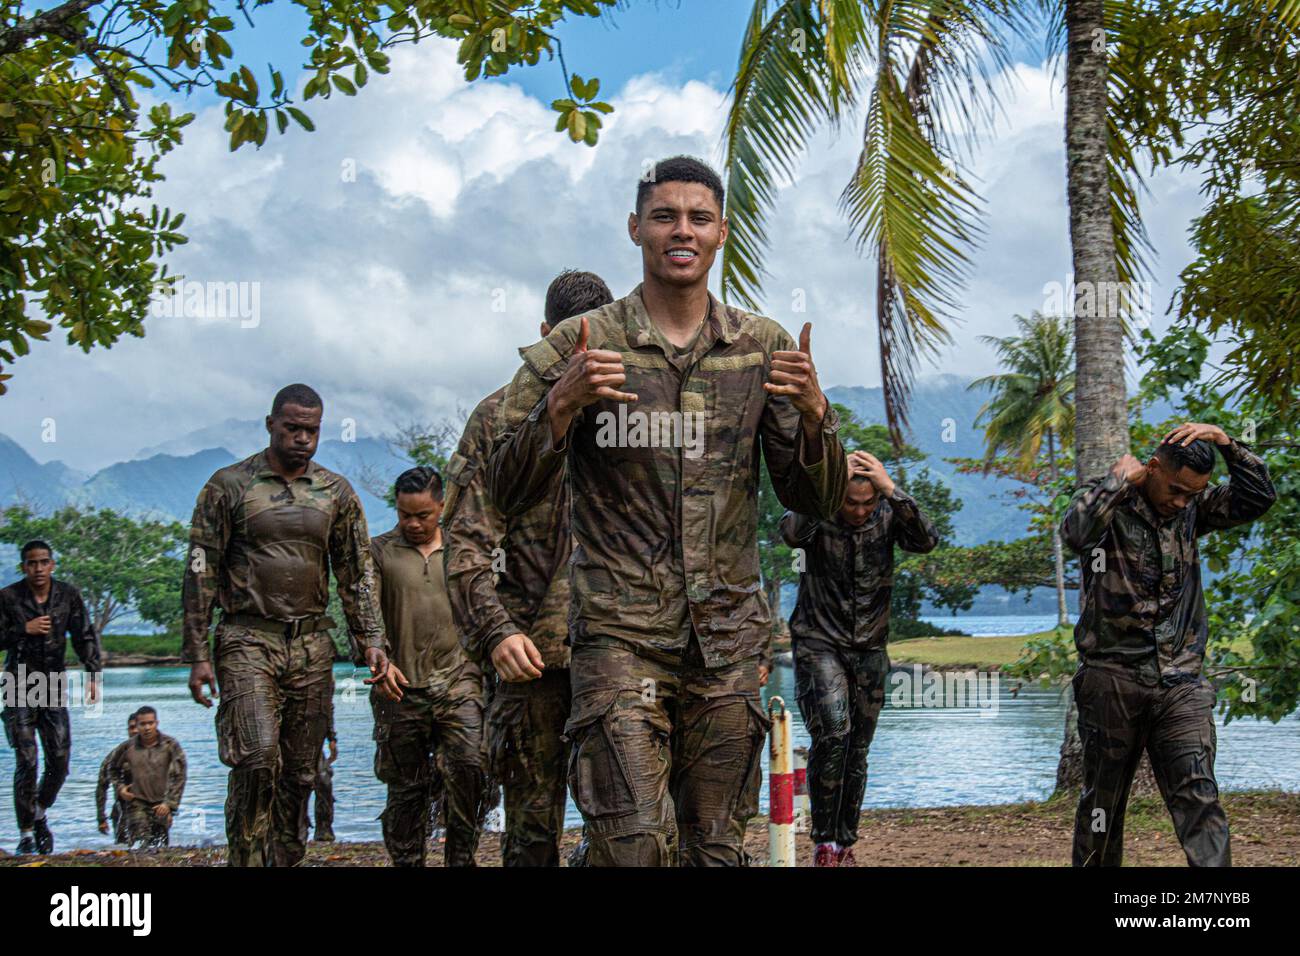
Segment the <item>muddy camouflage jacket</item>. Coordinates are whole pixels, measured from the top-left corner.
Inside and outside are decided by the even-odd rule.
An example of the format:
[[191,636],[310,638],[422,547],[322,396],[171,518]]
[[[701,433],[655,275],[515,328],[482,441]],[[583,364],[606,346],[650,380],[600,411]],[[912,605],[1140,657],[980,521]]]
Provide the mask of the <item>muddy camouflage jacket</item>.
[[854,528],[837,516],[825,521],[787,511],[780,523],[781,534],[789,547],[803,549],[806,564],[800,575],[797,602],[789,622],[792,639],[817,638],[848,647],[873,650],[885,647],[888,642],[895,545],[912,553],[927,553],[939,543],[933,522],[922,512],[915,500],[896,486],[892,498],[882,498],[864,525]]
[[1083,484],[1075,493],[1060,527],[1063,542],[1080,556],[1082,586],[1075,640],[1082,665],[1122,670],[1148,686],[1198,678],[1209,634],[1196,538],[1209,532],[1245,524],[1263,515],[1277,497],[1264,462],[1236,440],[1228,446],[1218,446],[1230,472],[1228,483],[1209,486],[1172,518],[1161,519],[1135,485],[1111,473]]
[[[89,615],[79,590],[70,584],[53,578],[46,604],[38,604],[25,578],[0,590],[0,650],[7,651],[5,669],[14,673],[19,664],[25,665],[27,672],[57,673],[65,670],[67,640],[71,640],[72,648],[88,673],[102,670],[100,642],[89,620]],[[30,635],[24,630],[28,621],[47,615],[51,617],[51,629],[46,635]]]
[[253,614],[278,622],[289,622],[326,614],[330,570],[335,574],[343,610],[354,641],[363,648],[383,647],[384,631],[373,579],[369,534],[360,501],[346,479],[310,461],[304,474],[289,482],[271,470],[264,451],[216,472],[200,492],[192,518],[190,544],[183,586],[184,611],[182,660],[188,663],[210,659],[207,635],[214,603],[226,614]]
[[800,414],[786,397],[770,397],[761,386],[768,380],[772,351],[798,347],[776,322],[726,306],[710,295],[710,311],[692,348],[677,350],[650,321],[637,286],[629,296],[588,313],[590,348],[622,352],[627,378],[622,389],[640,396],[632,405],[604,399],[578,412],[559,447],[552,446],[546,394],[565,369],[579,330],[579,317],[564,320],[543,340],[521,352],[524,362],[504,396],[488,479],[490,496],[505,514],[524,512],[550,490],[555,474],[567,464],[570,485],[573,555],[570,561],[573,604],[570,634],[573,644],[613,638],[642,651],[679,655],[696,632],[706,665],[712,669],[761,654],[770,636],[770,613],[762,592],[757,541],[760,450],[780,501],[788,508],[829,517],[841,506],[847,481],[846,459],[837,436],[838,419],[830,407],[822,424],[823,458],[806,464]]
[[467,652],[483,667],[489,666],[492,652],[502,640],[515,633],[526,633],[538,649],[546,668],[569,666],[567,639],[569,600],[568,559],[570,552],[567,485],[562,468],[555,473],[541,500],[522,514],[506,517],[493,504],[487,493],[487,470],[499,407],[506,390],[504,386],[478,403],[447,469],[448,486],[443,517],[447,582],[454,614]]
[[120,753],[110,766],[109,771],[115,788],[125,786],[130,788],[136,799],[152,805],[165,802],[173,812],[179,808],[187,781],[187,763],[183,749],[175,738],[159,733],[157,742],[152,748],[145,745],[137,735],[120,748]]

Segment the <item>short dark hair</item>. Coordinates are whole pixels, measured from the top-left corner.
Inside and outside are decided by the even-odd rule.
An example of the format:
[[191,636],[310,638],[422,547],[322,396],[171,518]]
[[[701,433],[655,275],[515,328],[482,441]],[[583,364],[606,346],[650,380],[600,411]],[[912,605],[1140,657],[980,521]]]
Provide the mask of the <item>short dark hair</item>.
[[152,715],[157,716],[157,711],[152,706],[144,705],[139,708],[134,715],[137,719],[146,715]]
[[644,176],[638,181],[635,207],[638,217],[642,214],[643,203],[655,185],[667,182],[676,182],[699,183],[711,189],[717,199],[720,211],[725,210],[725,190],[718,174],[707,164],[693,157],[679,155],[657,162],[650,175]]
[[546,323],[553,327],[565,319],[582,314],[610,303],[614,298],[604,280],[595,273],[568,269],[556,276],[547,289],[544,314]]
[[1214,451],[1209,442],[1198,438],[1186,446],[1176,443],[1161,443],[1155,453],[1175,473],[1185,467],[1198,474],[1208,474],[1213,471],[1215,460]]
[[45,540],[33,539],[23,545],[20,552],[20,561],[26,562],[29,551],[38,550],[46,550],[53,558],[53,549]]
[[277,392],[273,400],[271,411],[272,416],[279,414],[285,404],[294,404],[308,409],[323,408],[323,403],[318,393],[308,385],[296,383],[284,387]]
[[128,726],[132,724],[137,722],[138,715],[138,711],[132,713],[128,715],[127,720]]
[[443,497],[443,485],[442,478],[437,470],[429,466],[420,466],[409,469],[397,477],[394,487],[394,494],[420,494],[427,491],[431,493],[435,501],[441,501]]

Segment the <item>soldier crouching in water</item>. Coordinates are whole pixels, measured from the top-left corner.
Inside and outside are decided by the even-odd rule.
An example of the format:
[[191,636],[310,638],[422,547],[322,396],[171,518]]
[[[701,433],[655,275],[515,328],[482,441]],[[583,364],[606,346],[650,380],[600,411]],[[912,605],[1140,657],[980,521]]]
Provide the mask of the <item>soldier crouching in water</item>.
[[[204,685],[221,697],[216,722],[220,760],[231,768],[225,811],[229,865],[296,865],[306,850],[298,826],[311,790],[330,713],[334,651],[327,611],[329,575],[332,569],[351,635],[361,646],[375,683],[387,672],[382,620],[374,587],[367,526],[360,500],[346,479],[314,464],[323,409],[318,393],[298,383],[278,392],[266,420],[269,448],[214,473],[200,493],[194,513],[183,592],[184,624],[183,660],[191,663],[190,690],[195,701],[211,707]],[[211,652],[207,634],[214,604],[223,610]]]
[[[128,716],[126,740],[114,747],[101,763],[95,791],[98,830],[103,834],[113,833],[115,843],[126,843],[127,839],[125,826],[126,822],[121,798],[117,795],[112,780],[113,769],[124,751],[131,743],[136,732],[137,712]],[[114,800],[111,812],[111,832],[110,829],[110,818],[106,811],[107,794],[111,788],[114,792]]]
[[[1264,462],[1216,425],[1186,423],[1170,432],[1146,465],[1126,453],[1105,476],[1085,483],[1074,495],[1060,527],[1064,543],[1081,556],[1082,586],[1075,640],[1081,662],[1073,682],[1083,754],[1083,783],[1075,824],[1073,863],[1077,866],[1121,866],[1124,816],[1131,783],[1144,749],[1190,866],[1230,866],[1230,837],[1214,774],[1216,739],[1213,714],[1216,692],[1201,672],[1208,636],[1207,613],[1202,590],[1197,539],[1206,533],[1245,524],[1265,514],[1277,497]],[[1209,488],[1214,446],[1227,464],[1229,482]]]
[[701,161],[679,156],[660,163],[638,183],[628,236],[640,249],[644,282],[624,298],[559,326],[529,349],[503,400],[488,480],[490,498],[507,515],[521,514],[541,500],[558,471],[568,467],[573,543],[570,616],[572,709],[565,731],[573,745],[568,782],[587,825],[591,865],[742,865],[745,819],[755,811],[762,743],[768,723],[759,703],[759,659],[770,638],[770,615],[761,587],[757,544],[759,460],[765,460],[777,495],[787,507],[829,517],[842,503],[847,475],[836,415],[818,386],[805,325],[798,344],[776,322],[725,305],[708,293],[708,271],[727,233],[721,179]]
[[424,866],[436,765],[441,769],[446,817],[445,866],[474,866],[479,833],[479,811],[485,788],[482,761],[483,702],[481,670],[464,652],[453,616],[444,577],[443,536],[439,523],[443,507],[442,477],[431,467],[416,467],[403,472],[394,484],[399,525],[370,541],[391,662],[386,677],[373,688],[371,699],[375,719],[376,775],[389,789],[382,817],[383,841],[395,866]]
[[187,763],[183,749],[176,739],[159,732],[157,712],[153,707],[143,706],[136,712],[137,732],[127,743],[110,771],[116,794],[123,804],[125,840],[133,848],[145,849],[169,846],[170,830],[183,797],[187,774]]
[[890,664],[887,652],[895,546],[914,553],[929,553],[939,542],[935,527],[914,499],[897,487],[878,459],[862,450],[848,455],[850,478],[845,502],[835,517],[824,521],[787,511],[779,526],[788,546],[803,550],[807,564],[800,576],[797,603],[790,620],[798,706],[812,740],[807,773],[811,807],[814,866],[851,866],[867,777],[869,748],[883,704]]
[[[468,653],[484,668],[491,668],[500,679],[488,706],[487,733],[492,775],[503,784],[505,808],[502,858],[504,866],[557,866],[564,819],[568,747],[562,738],[570,710],[568,627],[570,542],[568,484],[562,469],[556,472],[540,502],[522,514],[507,518],[488,500],[486,472],[504,386],[478,403],[447,469],[450,484],[443,521],[447,537],[446,568],[452,608]],[[553,280],[546,293],[543,337],[562,320],[608,304],[613,298],[604,281],[590,272],[566,271]]]

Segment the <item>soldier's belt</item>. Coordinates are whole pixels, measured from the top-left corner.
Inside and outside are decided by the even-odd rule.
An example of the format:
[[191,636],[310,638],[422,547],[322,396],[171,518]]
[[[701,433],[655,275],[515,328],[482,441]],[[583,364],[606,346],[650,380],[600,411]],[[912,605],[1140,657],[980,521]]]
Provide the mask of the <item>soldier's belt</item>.
[[307,634],[322,630],[330,630],[336,625],[330,616],[315,616],[290,622],[278,621],[250,613],[223,614],[220,623],[266,631],[282,635],[287,640],[291,640],[303,634]]

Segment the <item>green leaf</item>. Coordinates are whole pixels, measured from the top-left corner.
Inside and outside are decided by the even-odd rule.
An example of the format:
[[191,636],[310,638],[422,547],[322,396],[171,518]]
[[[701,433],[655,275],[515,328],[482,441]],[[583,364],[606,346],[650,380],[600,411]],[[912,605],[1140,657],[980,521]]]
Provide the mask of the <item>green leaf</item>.
[[291,106],[286,106],[286,109],[289,114],[301,127],[307,131],[314,131],[315,128],[313,123],[307,115],[298,108]]

